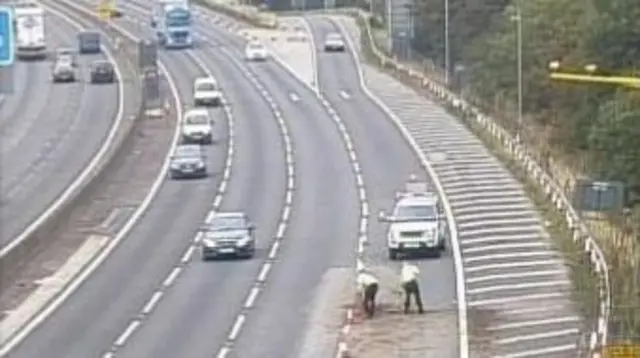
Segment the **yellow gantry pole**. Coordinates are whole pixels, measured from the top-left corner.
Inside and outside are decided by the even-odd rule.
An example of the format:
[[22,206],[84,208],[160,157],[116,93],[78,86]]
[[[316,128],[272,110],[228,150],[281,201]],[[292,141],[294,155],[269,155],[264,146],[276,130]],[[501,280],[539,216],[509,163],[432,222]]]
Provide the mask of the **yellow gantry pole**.
[[636,89],[640,89],[640,78],[636,77],[628,76],[594,74],[596,67],[595,65],[588,65],[583,72],[574,71],[568,72],[559,71],[560,65],[557,61],[549,64],[550,73],[549,75],[550,79],[560,81],[599,84],[604,84],[620,86]]

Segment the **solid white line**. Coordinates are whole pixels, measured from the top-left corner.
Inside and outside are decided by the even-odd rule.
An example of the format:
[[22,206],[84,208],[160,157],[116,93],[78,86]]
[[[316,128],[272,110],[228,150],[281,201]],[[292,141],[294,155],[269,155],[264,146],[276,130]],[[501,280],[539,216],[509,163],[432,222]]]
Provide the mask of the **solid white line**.
[[506,250],[520,249],[529,248],[550,248],[550,245],[542,241],[537,242],[520,243],[512,244],[500,244],[481,246],[469,248],[466,248],[462,251],[466,254],[485,252],[489,251]]
[[241,330],[246,319],[246,317],[244,314],[240,314],[236,319],[232,327],[232,329],[228,337],[228,339],[232,341],[236,340],[237,337]]
[[536,294],[532,294],[526,295],[505,297],[492,299],[478,300],[470,300],[467,304],[471,307],[475,307],[493,305],[500,305],[517,302],[520,303],[522,302],[544,300],[547,299],[566,298],[568,294],[561,292],[552,292],[554,293]]
[[477,294],[488,293],[492,292],[514,290],[519,290],[535,288],[539,288],[559,286],[567,286],[571,284],[569,280],[557,280],[553,281],[546,281],[527,283],[508,284],[502,285],[497,285],[491,286],[472,289],[467,289],[468,294]]
[[189,262],[190,261],[195,250],[195,246],[192,245],[186,250],[180,261],[181,261],[182,264],[185,264]]
[[568,316],[566,317],[561,317],[548,319],[518,322],[502,324],[488,327],[487,328],[488,331],[492,331],[507,330],[525,328],[530,327],[551,325],[555,324],[570,323],[579,322],[583,319],[575,316]]
[[181,272],[182,268],[180,267],[174,267],[170,273],[163,282],[162,285],[166,287],[171,286],[175,280]]
[[567,345],[548,347],[539,349],[523,351],[496,357],[497,358],[521,358],[540,357],[544,357],[554,353],[567,352],[574,352],[578,344],[567,344]]
[[156,291],[152,296],[144,307],[142,311],[143,314],[148,315],[154,308],[161,298],[164,292],[160,291]]
[[138,320],[135,320],[130,322],[130,323],[124,331],[117,339],[114,344],[117,346],[123,346],[129,338],[135,331],[140,325],[142,323]]
[[509,269],[526,267],[547,266],[557,266],[561,264],[561,260],[538,260],[534,261],[522,261],[509,263],[493,264],[481,265],[470,267],[465,267],[465,272],[470,273],[498,269]]
[[490,281],[500,280],[517,279],[545,276],[551,276],[562,275],[566,273],[564,270],[558,269],[553,270],[545,270],[539,271],[521,272],[501,274],[482,276],[471,278],[467,278],[467,284],[472,284]]
[[558,257],[558,253],[553,251],[546,250],[542,251],[527,252],[511,253],[507,253],[497,254],[478,256],[468,258],[464,258],[464,262],[468,264],[480,261],[492,261],[502,259],[518,259],[534,257]]
[[559,337],[576,334],[580,333],[580,329],[576,328],[554,331],[528,335],[516,336],[508,338],[500,339],[496,340],[495,343],[501,345],[505,345],[535,340],[545,339]]
[[267,262],[262,267],[257,279],[259,282],[263,282],[266,281],[267,276],[271,268],[272,264]]
[[252,308],[254,305],[259,293],[260,293],[260,288],[256,287],[253,287],[250,291],[249,295],[248,295],[244,305],[245,308]]
[[475,238],[469,238],[462,240],[462,246],[470,246],[476,244],[489,243],[493,244],[497,241],[531,241],[540,240],[544,236],[537,234],[532,233],[530,234],[521,234],[505,236],[494,236]]

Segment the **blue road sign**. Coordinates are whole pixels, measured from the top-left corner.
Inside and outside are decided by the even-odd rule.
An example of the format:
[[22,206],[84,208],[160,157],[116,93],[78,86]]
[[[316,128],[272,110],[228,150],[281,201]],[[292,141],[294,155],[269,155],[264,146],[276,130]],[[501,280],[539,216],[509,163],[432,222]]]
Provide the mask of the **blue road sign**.
[[13,32],[13,14],[11,8],[7,7],[0,7],[0,66],[10,66],[14,61],[14,56],[15,40]]

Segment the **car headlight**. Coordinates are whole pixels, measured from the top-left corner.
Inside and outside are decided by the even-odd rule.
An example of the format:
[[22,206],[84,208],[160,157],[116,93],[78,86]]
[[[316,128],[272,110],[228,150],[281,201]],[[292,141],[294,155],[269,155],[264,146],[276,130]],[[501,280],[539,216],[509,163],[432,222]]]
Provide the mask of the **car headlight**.
[[203,240],[203,245],[208,248],[212,248],[216,246],[216,241],[208,239],[204,239],[206,240]]
[[197,165],[198,168],[203,168],[205,166],[204,162],[198,162]]
[[245,236],[245,237],[241,239],[237,242],[237,246],[241,247],[246,246],[250,243],[251,239],[251,237],[249,236]]

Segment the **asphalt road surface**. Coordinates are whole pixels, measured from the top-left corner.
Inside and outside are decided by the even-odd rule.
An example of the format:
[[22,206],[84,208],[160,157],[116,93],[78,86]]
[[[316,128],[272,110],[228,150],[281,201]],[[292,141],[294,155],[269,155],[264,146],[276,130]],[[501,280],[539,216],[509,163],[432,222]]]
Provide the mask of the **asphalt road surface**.
[[[0,107],[0,132],[2,176],[0,182],[0,220],[2,227],[0,246],[4,246],[22,232],[77,176],[99,148],[110,128],[117,112],[118,84],[88,85],[88,66],[92,60],[106,57],[102,55],[79,56],[81,67],[78,73],[78,82],[54,85],[51,81],[52,60],[29,62],[16,61],[14,68],[15,93],[5,97]],[[61,47],[76,48],[76,37],[77,29],[52,13],[47,13],[46,23],[48,31],[47,41],[51,50]]]

